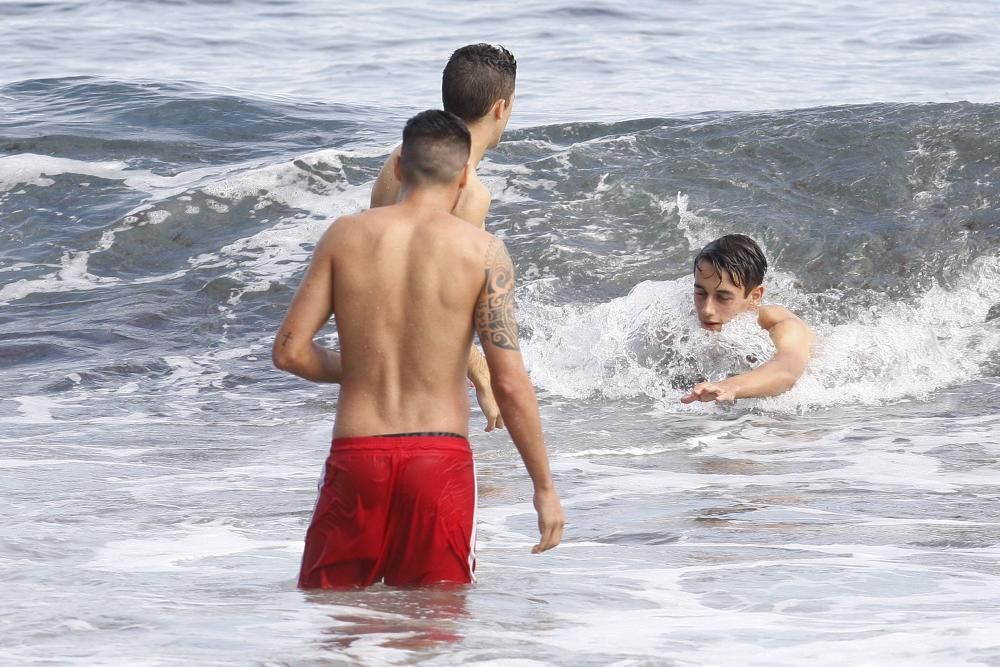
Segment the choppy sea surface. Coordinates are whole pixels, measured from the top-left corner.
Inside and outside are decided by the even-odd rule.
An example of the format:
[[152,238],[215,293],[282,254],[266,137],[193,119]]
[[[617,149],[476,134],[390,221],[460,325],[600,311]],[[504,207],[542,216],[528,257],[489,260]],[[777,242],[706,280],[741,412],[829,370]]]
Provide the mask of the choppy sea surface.
[[[0,663],[103,665],[1000,665],[1000,62],[993,47],[1000,6],[993,2],[567,2],[107,1],[98,2],[0,2]],[[525,355],[540,398],[549,451],[568,518],[565,543],[547,555],[529,555],[536,531],[528,481],[506,432],[484,434],[481,413],[470,415],[480,492],[478,584],[467,588],[303,593],[294,587],[301,547],[332,425],[337,388],[314,386],[272,369],[268,349],[314,243],[333,217],[366,207],[371,184],[409,114],[438,104],[440,68],[453,48],[481,39],[506,44],[519,58],[518,91],[510,131],[480,167],[495,197],[487,227],[507,242],[517,267]],[[765,298],[796,310],[819,334],[815,358],[797,387],[780,398],[683,407],[677,399],[693,382],[749,368],[772,351],[767,336],[742,319],[716,335],[696,329],[691,303],[691,254],[712,238],[733,231],[758,238],[771,261]]]

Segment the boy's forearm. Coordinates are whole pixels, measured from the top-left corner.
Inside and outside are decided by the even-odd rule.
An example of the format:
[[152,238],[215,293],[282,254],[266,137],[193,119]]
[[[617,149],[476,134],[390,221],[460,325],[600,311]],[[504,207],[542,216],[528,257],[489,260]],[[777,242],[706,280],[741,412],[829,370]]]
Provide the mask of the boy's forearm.
[[769,362],[758,368],[746,373],[728,378],[719,383],[734,391],[735,399],[768,397],[778,395],[790,389],[795,384],[796,378],[784,368],[773,366]]

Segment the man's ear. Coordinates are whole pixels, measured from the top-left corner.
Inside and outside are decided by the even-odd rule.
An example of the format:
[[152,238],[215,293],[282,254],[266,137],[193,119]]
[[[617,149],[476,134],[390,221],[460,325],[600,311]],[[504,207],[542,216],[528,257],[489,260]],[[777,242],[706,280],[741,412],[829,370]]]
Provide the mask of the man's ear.
[[764,285],[759,285],[750,291],[750,298],[752,306],[759,306],[764,293]]
[[397,181],[402,182],[401,169],[401,155],[397,155],[394,160],[393,171]]
[[463,168],[460,174],[458,185],[460,189],[464,189],[467,185],[469,169],[469,165],[467,162],[463,167]]
[[495,120],[499,121],[503,117],[508,105],[508,100],[501,98],[495,101],[491,109],[492,114]]

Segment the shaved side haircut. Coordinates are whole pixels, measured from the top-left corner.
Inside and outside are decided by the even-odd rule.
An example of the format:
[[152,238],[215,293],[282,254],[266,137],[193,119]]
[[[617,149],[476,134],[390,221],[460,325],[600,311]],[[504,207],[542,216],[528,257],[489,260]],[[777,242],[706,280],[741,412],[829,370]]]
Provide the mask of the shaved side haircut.
[[401,173],[404,183],[413,186],[437,185],[449,183],[456,179],[470,157],[471,136],[463,120],[454,114],[439,110],[429,110],[420,113],[408,120],[404,128],[401,152]]

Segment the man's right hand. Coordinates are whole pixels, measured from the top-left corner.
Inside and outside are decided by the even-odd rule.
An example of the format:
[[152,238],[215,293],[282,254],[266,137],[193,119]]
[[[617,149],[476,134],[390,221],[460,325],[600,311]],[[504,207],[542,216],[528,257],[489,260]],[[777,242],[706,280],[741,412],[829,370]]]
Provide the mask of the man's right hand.
[[547,491],[536,491],[533,500],[538,517],[538,526],[541,538],[539,543],[532,548],[532,554],[541,553],[557,546],[561,542],[565,521],[565,516],[558,496],[554,489]]

